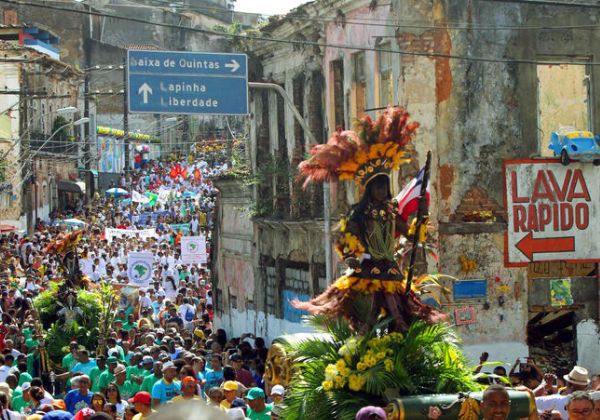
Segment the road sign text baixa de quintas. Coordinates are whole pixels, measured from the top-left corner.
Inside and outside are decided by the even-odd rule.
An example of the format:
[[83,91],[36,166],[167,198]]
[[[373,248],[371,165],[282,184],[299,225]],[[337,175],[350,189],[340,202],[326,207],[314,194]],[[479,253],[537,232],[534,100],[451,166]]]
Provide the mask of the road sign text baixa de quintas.
[[128,98],[130,112],[166,114],[195,114],[248,115],[247,56],[243,54],[140,50],[129,50],[127,64],[129,89]]
[[554,160],[505,161],[505,198],[508,220],[506,239],[505,261],[507,266],[523,266],[534,261],[593,261],[600,260],[600,248],[598,239],[600,235],[600,169],[588,163],[574,163],[568,166],[564,166]]

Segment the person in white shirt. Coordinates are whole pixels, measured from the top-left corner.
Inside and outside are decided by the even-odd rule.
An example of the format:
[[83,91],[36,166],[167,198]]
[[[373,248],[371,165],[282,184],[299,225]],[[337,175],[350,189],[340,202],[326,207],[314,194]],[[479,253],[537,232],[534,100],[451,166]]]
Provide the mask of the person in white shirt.
[[139,301],[140,309],[149,308],[152,306],[152,302],[145,289],[140,289],[139,292]]
[[6,382],[6,378],[10,373],[10,371],[11,367],[6,365],[5,363],[5,359],[3,355],[0,355],[0,363],[2,363],[2,366],[0,366],[0,383],[2,382]]
[[192,325],[192,321],[196,318],[196,310],[194,306],[190,304],[189,298],[185,297],[184,296],[183,303],[179,308],[178,313],[180,317],[183,320],[185,329],[191,329]]

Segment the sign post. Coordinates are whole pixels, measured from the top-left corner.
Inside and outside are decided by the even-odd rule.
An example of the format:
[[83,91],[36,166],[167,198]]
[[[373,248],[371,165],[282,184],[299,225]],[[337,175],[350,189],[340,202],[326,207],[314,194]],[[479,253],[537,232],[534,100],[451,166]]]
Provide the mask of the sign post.
[[544,160],[520,160],[504,162],[505,190],[505,207],[507,211],[508,223],[505,239],[505,266],[510,267],[527,266],[530,262],[545,261],[592,262],[600,261],[600,224],[594,222],[600,217],[600,179],[596,166],[583,163],[573,163],[568,166],[561,165],[555,158]]
[[247,56],[242,54],[138,50],[127,50],[127,77],[129,89],[129,113],[176,114],[248,115],[248,75]]

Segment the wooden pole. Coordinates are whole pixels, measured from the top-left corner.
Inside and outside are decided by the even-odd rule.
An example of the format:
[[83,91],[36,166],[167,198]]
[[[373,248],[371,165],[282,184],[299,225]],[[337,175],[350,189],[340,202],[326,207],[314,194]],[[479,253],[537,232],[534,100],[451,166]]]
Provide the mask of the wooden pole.
[[430,176],[431,156],[431,151],[428,150],[426,162],[424,169],[423,181],[421,185],[417,215],[416,227],[412,239],[412,247],[405,291],[405,295],[408,294],[411,289],[412,281],[414,274],[414,270],[419,242],[419,233],[425,217],[428,213],[428,208],[426,194]]

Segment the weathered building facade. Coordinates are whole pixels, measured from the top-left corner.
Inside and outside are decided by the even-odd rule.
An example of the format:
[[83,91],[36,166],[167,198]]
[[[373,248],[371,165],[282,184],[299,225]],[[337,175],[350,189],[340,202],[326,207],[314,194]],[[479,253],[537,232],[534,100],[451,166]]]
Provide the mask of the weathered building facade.
[[[523,268],[505,267],[504,236],[509,215],[504,207],[503,160],[547,156],[548,133],[566,124],[582,129],[594,129],[600,121],[599,97],[590,94],[600,76],[597,31],[582,29],[596,24],[600,10],[593,2],[497,1],[475,0],[464,3],[445,0],[384,2],[361,0],[337,0],[310,2],[264,28],[262,35],[291,43],[260,43],[253,52],[260,63],[259,81],[272,81],[284,87],[313,129],[313,133],[321,142],[338,127],[348,128],[364,114],[375,116],[381,107],[403,104],[421,124],[414,148],[415,163],[394,177],[394,193],[423,165],[427,150],[433,151],[431,216],[440,260],[429,262],[429,271],[444,273],[456,279],[445,283],[452,291],[441,307],[455,322],[473,362],[486,350],[491,359],[508,362],[531,353],[547,359],[552,352],[564,354],[565,366],[575,361],[597,372],[600,362],[587,355],[598,353],[598,269],[596,263],[533,263]],[[309,296],[322,288],[323,240],[318,193],[300,200],[309,210],[293,212],[297,184],[281,182],[309,149],[290,112],[275,94],[255,92],[252,99],[251,146],[253,172],[260,175],[246,202],[251,202],[260,217],[245,216],[244,269],[225,277],[218,271],[219,319],[237,333],[253,329],[271,339],[281,333],[298,331],[298,313],[290,309],[289,298]],[[551,306],[550,279],[571,278],[574,305]],[[336,185],[332,202],[335,216],[357,200],[351,185]],[[223,215],[221,219],[217,263],[229,266],[221,253],[241,250],[236,243],[224,244],[223,237],[236,222]],[[240,190],[230,186],[221,190],[221,213],[231,214],[232,206],[226,203]],[[460,294],[455,287],[467,284],[484,285],[477,294]],[[321,109],[310,109],[313,98],[320,98]],[[226,297],[237,289],[234,306]],[[280,165],[263,169],[272,158]],[[474,315],[462,323],[464,312]]]
[[[29,47],[3,40],[0,48],[6,60],[0,65],[0,76],[4,82],[3,94],[0,100],[3,112],[0,116],[2,126],[1,143],[3,164],[2,177],[3,186],[0,195],[0,214],[3,222],[24,230],[32,226],[36,218],[46,219],[51,210],[52,198],[57,196],[57,182],[71,175],[76,176],[76,161],[79,144],[73,135],[73,129],[68,125],[72,116],[61,116],[57,110],[77,106],[82,73],[67,64]],[[52,133],[64,125],[63,131],[50,140]]]

